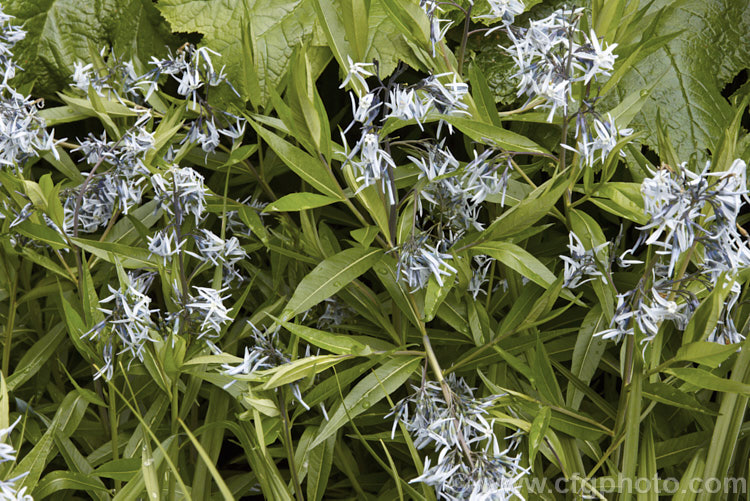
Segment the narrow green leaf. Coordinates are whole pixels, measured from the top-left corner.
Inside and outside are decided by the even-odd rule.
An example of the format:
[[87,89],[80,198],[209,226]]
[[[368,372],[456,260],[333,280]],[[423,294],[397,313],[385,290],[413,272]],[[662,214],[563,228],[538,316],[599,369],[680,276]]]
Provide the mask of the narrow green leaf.
[[429,322],[433,320],[440,306],[445,300],[455,284],[455,280],[453,276],[445,277],[443,286],[440,286],[434,276],[430,276],[427,286],[425,295],[424,312],[424,321]]
[[341,201],[341,189],[326,168],[321,162],[265,128],[248,116],[249,122],[256,131],[288,167],[311,186],[323,194]]
[[4,377],[0,371],[0,429],[6,429],[10,426],[9,409],[9,404],[8,391],[6,381]]
[[750,396],[750,384],[748,384],[737,381],[722,378],[708,371],[698,368],[671,368],[663,371],[697,387],[722,392],[737,393],[746,396]]
[[[229,416],[229,404],[234,401],[227,392],[218,387],[212,387],[207,395],[208,406],[202,428],[204,431],[197,433],[201,444],[206,451],[210,459],[210,464],[217,466],[224,441],[225,435],[225,428],[220,423]],[[196,464],[191,487],[191,493],[195,499],[203,499],[208,498],[211,492],[209,465],[201,463]]]
[[397,275],[396,260],[391,256],[384,256],[382,260],[374,266],[374,268],[381,282],[388,292],[391,300],[406,317],[415,327],[419,327],[422,316],[411,299],[411,295],[406,289],[403,283]]
[[28,220],[27,220],[14,227],[19,233],[36,241],[50,245],[55,250],[67,249],[68,245],[58,232],[49,227],[36,224]]
[[423,12],[412,3],[400,2],[396,0],[381,0],[380,2],[385,9],[388,15],[404,36],[408,38],[413,38],[425,48],[429,45],[429,27],[427,19]]
[[673,361],[688,361],[701,364],[713,368],[717,367],[730,356],[738,351],[737,345],[724,345],[717,343],[702,341],[698,341],[681,346],[674,357]]
[[158,206],[158,201],[152,200],[130,211],[127,217],[120,219],[106,236],[104,241],[126,245],[132,245],[139,237],[143,238],[146,236],[141,234],[144,229],[149,230],[162,216],[162,211]]
[[300,379],[311,377],[333,366],[350,357],[342,355],[321,355],[302,358],[280,366],[269,371],[271,375],[270,379],[263,385],[262,389],[265,390],[271,389],[294,382]]
[[[737,450],[741,427],[746,421],[746,413],[749,395],[745,392],[741,394],[733,393],[727,393],[721,396],[721,404],[719,410],[719,416],[715,423],[709,448],[705,458],[705,468],[704,473],[707,478],[726,478],[729,473],[729,469]],[[731,371],[730,382],[750,389],[750,350],[746,339],[742,344],[742,350],[736,359]],[[701,501],[707,501],[709,496],[702,496]]]
[[472,248],[472,253],[489,255],[533,282],[545,288],[554,283],[557,277],[543,264],[536,258],[526,250],[514,244],[501,241],[491,241],[476,246]]
[[51,495],[60,493],[60,491],[68,490],[83,491],[89,492],[93,496],[98,492],[107,492],[106,488],[100,481],[93,479],[87,474],[67,471],[54,471],[44,476],[33,489],[33,497],[37,499],[41,499]]
[[622,183],[608,182],[598,186],[597,190],[594,197],[590,198],[591,202],[611,213],[635,222],[641,224],[645,224],[650,220],[644,211],[642,198],[640,194],[638,183]]
[[[652,426],[650,421],[648,421],[643,432],[643,438],[640,445],[638,471],[639,477],[654,480],[658,478],[657,474],[656,455]],[[637,497],[637,501],[658,501],[659,497],[656,489],[649,489],[645,492],[639,491]]]
[[182,420],[178,418],[178,421],[185,431],[193,445],[196,449],[204,462],[208,468],[222,495],[225,500],[233,501],[234,497],[232,494],[223,478],[216,468],[213,461],[209,456],[201,444]]
[[39,265],[48,270],[67,280],[73,281],[73,278],[70,273],[51,259],[43,255],[38,253],[29,247],[24,247],[20,250],[25,258],[34,263]]
[[82,318],[63,295],[60,289],[60,298],[63,308],[63,313],[70,339],[77,350],[91,361],[95,360],[99,357],[94,351],[90,343],[83,337],[88,330],[85,325]]
[[94,472],[94,474],[100,477],[109,478],[125,482],[129,482],[133,477],[141,468],[141,458],[123,458],[110,461],[98,467]]
[[472,88],[472,97],[473,97],[478,109],[485,121],[497,127],[501,126],[502,122],[497,111],[497,106],[495,102],[495,98],[490,89],[484,74],[476,63],[469,66],[469,78]]
[[346,38],[346,28],[339,16],[340,10],[333,0],[312,0],[312,4],[316,12],[318,22],[324,32],[328,45],[332,51],[336,60],[341,68],[346,68],[347,58],[352,56],[352,50],[349,42]]
[[294,193],[285,196],[271,203],[264,208],[264,212],[293,212],[321,207],[335,203],[340,200],[323,195],[311,193]]
[[695,491],[695,484],[703,484],[706,456],[706,449],[699,449],[695,454],[685,469],[680,481],[676,494],[673,498],[674,501],[695,501],[697,493]]
[[488,142],[492,145],[509,151],[518,152],[549,153],[546,149],[524,136],[501,127],[480,122],[469,118],[454,116],[447,116],[442,118],[457,128],[475,141],[482,143]]
[[[352,355],[365,356],[371,354],[374,348],[372,347],[382,345],[384,341],[377,339],[364,336],[358,336],[355,338],[347,334],[336,334],[284,321],[272,316],[277,323],[293,334],[303,339],[309,343],[337,355]],[[372,339],[372,345],[367,344],[368,339]]]
[[[65,150],[60,147],[55,147],[58,157],[53,154],[51,150],[43,153],[42,157],[59,171],[71,180],[81,184],[85,179],[78,169],[75,164]],[[46,110],[41,110],[41,112],[48,111]],[[47,126],[51,126],[48,122]]]
[[[143,474],[143,468],[139,467],[138,471],[134,477],[113,497],[113,501],[128,501],[137,498],[143,491],[146,487],[146,483]],[[151,462],[147,467],[151,469],[158,470],[165,457],[164,451],[168,450],[177,436],[170,436],[160,444],[162,446],[155,450],[151,456]],[[142,460],[139,460],[140,467]],[[192,499],[188,495],[187,499]]]
[[716,413],[705,408],[693,395],[686,393],[675,387],[662,382],[643,382],[643,396],[657,402],[676,407],[684,408],[693,411],[709,415],[716,415]]
[[377,249],[349,248],[325,260],[318,265],[304,278],[300,282],[281,316],[283,320],[287,320],[330,297],[375,265],[382,258],[383,252]]
[[676,465],[687,462],[693,457],[698,450],[706,446],[709,442],[711,438],[711,431],[701,431],[683,435],[657,443],[655,445],[657,464],[658,468],[663,468]]
[[329,480],[333,462],[333,454],[336,441],[335,435],[331,435],[325,442],[312,449],[309,454],[308,459],[307,488],[307,499],[313,501],[319,501],[323,499]]
[[533,353],[532,362],[530,362],[535,378],[535,386],[542,396],[549,402],[558,405],[563,405],[563,400],[561,391],[543,344],[540,339],[537,339],[536,348]]
[[[362,359],[360,363],[349,368],[339,371],[337,370],[335,376],[324,379],[320,381],[310,390],[305,394],[305,401],[311,408],[331,398],[340,398],[340,387],[346,387],[367,372],[379,361],[374,358],[368,358]],[[306,411],[303,407],[298,407],[294,414],[294,418]]]
[[267,231],[257,211],[250,207],[243,205],[237,209],[241,220],[265,245],[269,245],[270,239]]
[[155,268],[158,266],[157,261],[158,256],[151,255],[147,249],[140,247],[136,247],[110,242],[101,242],[97,241],[70,237],[72,241],[81,248],[101,259],[108,262],[113,263],[111,255],[117,256],[125,268]]
[[[607,324],[606,320],[600,305],[596,304],[586,315],[576,338],[571,365],[571,372],[583,382],[589,384],[595,373],[608,342],[595,334],[603,330]],[[566,404],[575,409],[579,408],[584,395],[569,382],[566,397]]]
[[57,324],[46,334],[40,339],[29,349],[25,352],[12,374],[8,377],[6,382],[8,390],[12,391],[27,381],[41,369],[57,351],[58,346],[65,338],[65,324],[61,322]]
[[542,407],[539,413],[535,417],[531,425],[529,433],[529,461],[532,465],[537,452],[545,437],[551,418],[551,411],[549,407]]
[[683,346],[687,345],[691,343],[705,340],[710,333],[714,330],[717,324],[726,299],[732,287],[733,279],[724,275],[717,278],[715,286],[709,295],[705,298],[692,315],[688,324],[683,332],[683,337],[682,342]]
[[153,499],[157,501],[161,500],[161,486],[158,479],[157,471],[149,443],[147,440],[142,447],[141,472],[149,499]]
[[354,418],[391,393],[402,386],[418,366],[422,359],[418,357],[400,356],[395,356],[360,381],[349,393],[331,416],[328,422],[324,426],[310,447],[315,447],[325,441],[346,423],[349,418]]
[[353,239],[361,244],[366,248],[370,246],[378,234],[380,230],[375,226],[366,226],[366,227],[353,230],[350,233]]
[[511,208],[490,224],[481,235],[482,240],[493,240],[518,233],[528,228],[545,216],[549,214],[550,210],[568,187],[568,180],[562,175],[549,180],[535,189],[519,203]]
[[23,478],[16,483],[15,488],[20,489],[24,487],[35,487],[48,461],[54,446],[54,440],[56,433],[61,432],[65,438],[74,432],[81,420],[88,404],[78,393],[74,391],[67,394],[63,399],[53,419],[42,437],[14,468],[9,476],[11,478],[28,472]]

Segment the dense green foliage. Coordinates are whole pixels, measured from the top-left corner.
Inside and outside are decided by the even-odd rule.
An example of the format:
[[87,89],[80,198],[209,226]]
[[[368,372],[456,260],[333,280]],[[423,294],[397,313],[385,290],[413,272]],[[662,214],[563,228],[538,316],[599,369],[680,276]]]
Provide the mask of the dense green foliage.
[[[750,0],[654,0],[529,1],[505,17],[496,10],[519,2],[460,0],[456,3],[404,0],[5,0],[0,55],[5,77],[0,88],[0,243],[0,481],[3,489],[44,499],[400,499],[480,499],[660,499],[747,499],[750,447],[749,269],[747,186]],[[534,26],[556,43],[531,41]],[[11,40],[12,24],[26,31],[25,39]]]

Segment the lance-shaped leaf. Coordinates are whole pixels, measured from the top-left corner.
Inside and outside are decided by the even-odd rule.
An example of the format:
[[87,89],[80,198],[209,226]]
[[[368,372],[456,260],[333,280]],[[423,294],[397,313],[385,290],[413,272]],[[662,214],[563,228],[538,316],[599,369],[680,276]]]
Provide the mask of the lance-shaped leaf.
[[443,119],[457,128],[472,139],[476,141],[485,143],[489,141],[489,143],[506,150],[517,152],[549,153],[546,149],[524,136],[501,127],[481,122],[474,119],[454,116],[443,117]]
[[284,212],[292,212],[311,209],[321,207],[332,204],[340,200],[326,196],[312,193],[293,193],[282,197],[274,202],[265,207],[264,212],[271,212],[275,211]]
[[272,369],[270,378],[262,387],[263,390],[272,389],[287,384],[291,383],[303,378],[310,377],[329,368],[350,357],[341,355],[322,355],[320,356],[313,356],[299,359]]
[[336,181],[320,161],[250,119],[250,123],[256,131],[268,144],[285,164],[306,182],[322,193],[336,199],[341,199],[341,190]]
[[337,431],[350,419],[354,418],[397,389],[405,382],[417,367],[421,361],[420,357],[399,356],[393,358],[364,378],[355,386],[336,409],[311,446],[314,447],[323,442]]
[[[484,240],[496,239],[507,236],[517,234],[529,228],[535,223],[548,214],[568,186],[568,182],[564,176],[559,176],[549,180],[532,191],[521,201],[492,222],[488,228],[480,234],[479,239]],[[459,244],[465,244],[462,240]]]
[[728,379],[725,379],[705,370],[698,368],[688,368],[680,368],[666,369],[664,372],[668,373],[698,388],[703,388],[715,391],[731,393],[736,393],[750,397],[750,384]]
[[388,350],[395,349],[395,346],[383,340],[366,336],[353,336],[346,334],[339,334],[327,332],[317,329],[280,320],[272,316],[279,324],[293,334],[303,339],[307,342],[318,347],[337,355],[355,355],[364,356],[369,355],[375,350]]
[[514,244],[501,241],[495,241],[491,242],[487,242],[472,248],[472,252],[478,255],[483,254],[494,258],[540,286],[547,287],[556,280],[556,276],[543,264],[536,258],[526,250]]
[[333,295],[372,267],[382,258],[383,252],[378,249],[349,248],[323,261],[310,272],[305,278],[301,280],[281,317],[286,320],[308,309]]

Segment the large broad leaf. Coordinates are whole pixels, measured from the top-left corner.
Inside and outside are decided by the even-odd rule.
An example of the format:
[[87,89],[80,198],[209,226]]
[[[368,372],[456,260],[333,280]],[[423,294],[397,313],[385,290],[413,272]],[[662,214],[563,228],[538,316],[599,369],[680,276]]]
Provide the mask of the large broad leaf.
[[666,34],[684,30],[664,48],[652,54],[637,64],[620,82],[618,92],[621,99],[635,90],[644,88],[663,75],[634,124],[636,129],[649,132],[646,141],[651,147],[657,147],[657,127],[656,114],[658,109],[680,159],[685,160],[694,152],[702,154],[719,139],[732,117],[730,106],[720,92],[741,71],[749,66],[750,46],[745,41],[750,24],[750,0],[689,0],[678,2],[670,0],[657,0],[651,11],[669,4],[674,6],[659,14],[657,33]]
[[380,77],[383,78],[393,72],[400,61],[404,61],[408,65],[415,68],[421,68],[425,65],[420,63],[418,58],[410,47],[407,41],[393,21],[388,15],[382,0],[372,0],[370,4],[369,17],[369,31],[368,50],[366,61],[378,60]]
[[110,26],[113,31],[108,35],[118,56],[122,54],[136,54],[144,66],[149,61],[151,56],[163,53],[166,49],[167,44],[177,44],[177,39],[171,35],[168,25],[158,11],[152,0],[108,0],[113,4],[114,14]]
[[135,56],[144,64],[153,56],[166,52],[166,46],[174,42],[164,21],[150,0],[9,0],[3,4],[5,12],[16,17],[15,22],[23,24],[28,36],[15,47],[15,57],[24,70],[18,74],[19,84],[35,83],[38,93],[49,94],[58,91],[71,81],[70,77],[73,71],[73,62],[90,60],[89,44],[99,47],[111,47],[119,57],[129,58]]
[[[249,97],[250,90],[244,65],[250,63],[254,65],[263,102],[268,98],[270,88],[277,88],[286,70],[294,48],[306,39],[311,37],[316,17],[311,2],[307,0],[160,0],[158,8],[169,22],[174,32],[197,32],[205,35],[202,44],[222,54],[219,65],[225,65],[228,77],[243,97]],[[243,31],[251,31],[253,62],[246,61],[243,50]]]

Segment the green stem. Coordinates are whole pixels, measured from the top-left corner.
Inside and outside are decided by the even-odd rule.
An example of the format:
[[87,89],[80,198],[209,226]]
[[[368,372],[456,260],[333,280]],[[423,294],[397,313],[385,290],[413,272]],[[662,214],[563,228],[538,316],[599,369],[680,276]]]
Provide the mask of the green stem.
[[[176,437],[170,449],[170,454],[173,464],[178,465],[179,459],[179,438],[177,435],[179,431],[179,392],[178,388],[179,378],[176,378],[174,384],[173,383],[171,405],[171,434]],[[170,474],[169,479],[169,489],[168,500],[173,501],[176,499],[176,479],[174,474]]]
[[[116,406],[116,393],[114,389],[114,381],[108,381],[109,391],[109,414],[110,434],[112,450],[112,457],[115,462],[119,459],[119,455],[118,418]],[[121,480],[115,480],[115,487],[116,491],[120,490],[122,486]]]
[[293,484],[295,491],[295,496],[298,501],[304,501],[304,497],[299,478],[295,461],[291,431],[291,427],[286,406],[286,391],[282,391],[279,396],[280,410],[284,425],[284,446],[286,453]]
[[[642,360],[637,351],[635,351],[632,365],[630,381],[627,387],[627,399],[625,429],[625,436],[622,465],[623,476],[635,482],[639,448],[640,419],[641,415],[642,391],[642,382],[643,378],[642,369]],[[622,494],[621,501],[630,501],[632,498],[632,491],[628,490]]]
[[16,291],[18,288],[18,275],[15,275],[13,281],[10,292],[10,304],[8,304],[8,322],[5,327],[5,342],[3,345],[3,376],[7,379],[10,375],[10,346],[13,339],[13,327],[16,321]]
[[471,4],[465,14],[464,27],[462,38],[459,50],[458,61],[458,69],[457,74],[462,75],[465,56],[465,51],[468,40],[471,12],[474,4]]
[[10,301],[9,305],[6,328],[5,338],[3,347],[2,368],[2,373],[5,378],[9,378],[11,344],[14,327],[16,310],[17,308],[16,297],[18,282],[17,274],[14,274],[14,279],[13,279],[9,296]]
[[[458,435],[458,440],[463,453],[467,459],[472,470],[474,466],[471,450],[462,434],[459,422],[455,414],[455,410],[452,400],[452,393],[444,377],[442,370],[432,347],[424,322],[419,321],[419,328],[421,333],[427,360],[437,379],[441,386],[442,393],[449,408],[454,421]],[[410,296],[410,300],[414,306],[415,311],[417,311],[413,296]]]
[[[707,480],[711,478],[726,478],[733,458],[737,453],[740,436],[740,430],[744,421],[748,403],[748,396],[738,393],[726,392],[721,394],[721,404],[719,410],[719,416],[715,423],[703,473],[703,479]],[[750,343],[746,339],[741,345],[740,352],[732,368],[729,380],[746,384],[750,383]],[[706,489],[698,495],[698,501],[708,501],[713,498]],[[746,329],[744,335],[748,334]]]

